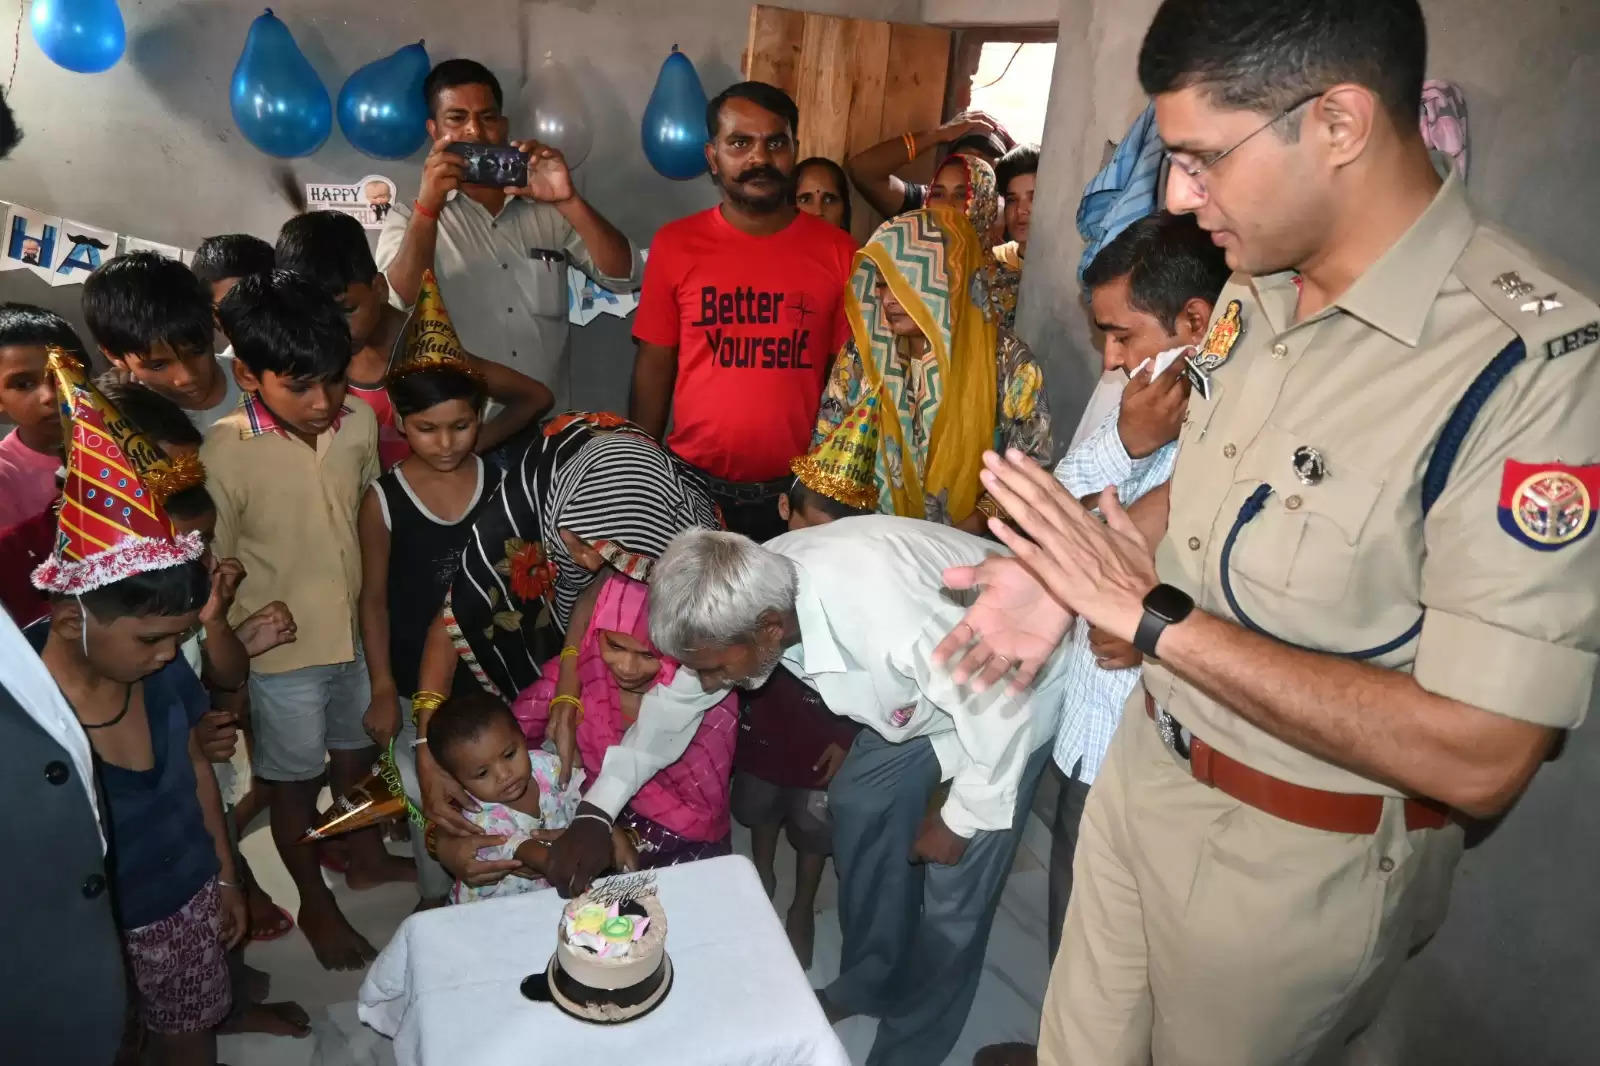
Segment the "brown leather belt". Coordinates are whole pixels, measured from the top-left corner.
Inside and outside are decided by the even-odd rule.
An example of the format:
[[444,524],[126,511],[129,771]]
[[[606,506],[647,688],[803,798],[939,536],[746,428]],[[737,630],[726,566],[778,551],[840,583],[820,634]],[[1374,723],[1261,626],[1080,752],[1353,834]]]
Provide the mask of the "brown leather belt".
[[[1195,779],[1269,815],[1313,829],[1343,834],[1372,834],[1379,828],[1384,802],[1383,796],[1339,793],[1306,787],[1269,776],[1218,751],[1196,736],[1189,737],[1189,765]],[[1449,821],[1449,809],[1431,801],[1408,798],[1403,801],[1406,830],[1443,828]],[[1154,697],[1145,692],[1145,707],[1153,721],[1158,716]]]

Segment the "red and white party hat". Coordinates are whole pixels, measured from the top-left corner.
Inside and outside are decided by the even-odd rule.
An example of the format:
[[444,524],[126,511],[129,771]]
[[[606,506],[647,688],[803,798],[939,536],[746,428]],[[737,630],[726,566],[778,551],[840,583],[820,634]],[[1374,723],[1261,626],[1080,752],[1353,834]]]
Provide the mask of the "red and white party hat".
[[204,482],[204,470],[192,455],[170,459],[132,425],[88,379],[84,366],[62,349],[51,348],[47,365],[56,378],[67,447],[67,470],[54,553],[33,571],[33,584],[43,591],[76,596],[134,575],[178,565],[200,558],[205,546],[199,532],[177,535],[163,505],[172,494]]

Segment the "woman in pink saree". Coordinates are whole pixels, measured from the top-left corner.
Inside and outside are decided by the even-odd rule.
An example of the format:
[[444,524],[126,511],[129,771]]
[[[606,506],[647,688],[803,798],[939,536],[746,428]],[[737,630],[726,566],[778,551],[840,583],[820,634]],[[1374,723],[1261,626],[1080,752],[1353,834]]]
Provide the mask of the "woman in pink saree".
[[[556,679],[575,670],[581,711],[576,715],[576,750],[582,765],[597,773],[608,747],[618,744],[637,716],[643,696],[654,684],[670,682],[679,665],[657,652],[648,637],[648,585],[613,571],[596,583],[591,609],[588,595],[575,606],[566,651],[544,667],[541,679],[521,693],[511,707],[532,746],[544,742],[551,704],[561,683]],[[682,757],[647,781],[617,818],[638,853],[639,868],[666,866],[731,853],[729,793],[732,761],[738,730],[737,694],[731,694],[707,714]]]

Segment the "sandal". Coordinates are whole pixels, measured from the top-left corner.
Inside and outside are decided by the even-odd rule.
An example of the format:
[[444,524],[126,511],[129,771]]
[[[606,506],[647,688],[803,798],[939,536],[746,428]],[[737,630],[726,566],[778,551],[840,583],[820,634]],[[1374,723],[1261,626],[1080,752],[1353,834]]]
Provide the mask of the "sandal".
[[261,943],[278,940],[287,935],[295,928],[295,922],[292,914],[280,905],[273,904],[279,919],[275,927],[264,933],[258,932],[256,928],[252,927],[247,938],[252,942]]

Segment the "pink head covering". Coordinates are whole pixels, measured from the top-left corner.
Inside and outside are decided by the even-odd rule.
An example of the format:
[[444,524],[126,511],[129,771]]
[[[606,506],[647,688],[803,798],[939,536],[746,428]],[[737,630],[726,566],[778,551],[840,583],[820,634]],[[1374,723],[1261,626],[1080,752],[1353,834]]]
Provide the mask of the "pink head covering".
[[[737,694],[731,694],[707,712],[683,756],[649,780],[627,804],[638,814],[687,839],[714,842],[728,833],[730,826],[728,790],[738,722]],[[648,585],[619,573],[606,575],[578,651],[577,668],[584,711],[577,735],[579,753],[591,781],[602,766],[607,749],[620,743],[630,724],[621,711],[621,689],[600,653],[600,634],[604,631],[627,633],[644,642],[659,656],[648,636]],[[544,665],[542,678],[521,693],[511,707],[531,745],[542,743],[560,666],[558,658]],[[670,684],[678,668],[677,662],[662,655],[657,684]]]

